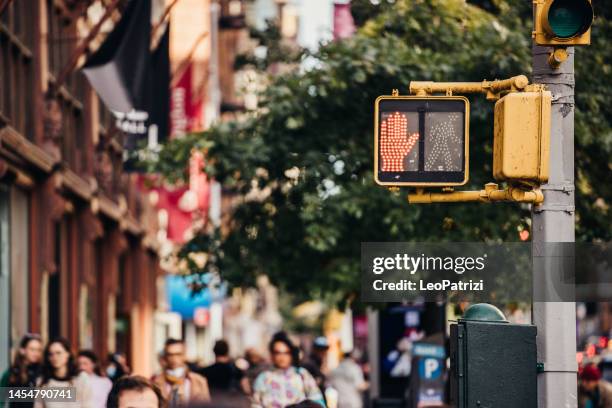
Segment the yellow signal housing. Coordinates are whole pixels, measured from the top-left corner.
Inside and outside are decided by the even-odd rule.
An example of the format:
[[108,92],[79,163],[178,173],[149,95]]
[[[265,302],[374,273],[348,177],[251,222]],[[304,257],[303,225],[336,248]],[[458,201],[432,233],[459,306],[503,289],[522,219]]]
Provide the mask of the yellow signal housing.
[[542,90],[535,92],[512,92],[497,101],[495,105],[494,118],[494,142],[493,175],[496,180],[503,181],[510,181],[539,184],[548,181],[549,171],[550,137],[551,115],[551,92]]
[[594,17],[593,9],[591,0],[534,0],[534,27],[533,36],[536,44],[544,46],[561,46],[563,47],[581,45],[589,45],[591,38],[591,27]]

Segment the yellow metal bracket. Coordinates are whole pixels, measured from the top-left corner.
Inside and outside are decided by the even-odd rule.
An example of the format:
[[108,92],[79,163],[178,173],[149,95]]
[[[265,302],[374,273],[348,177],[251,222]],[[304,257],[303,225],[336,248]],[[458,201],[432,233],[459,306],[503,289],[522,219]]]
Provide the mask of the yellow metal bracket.
[[495,202],[514,202],[540,204],[545,200],[542,192],[539,188],[526,190],[524,188],[509,186],[500,190],[498,184],[494,183],[487,183],[483,190],[469,191],[443,191],[439,193],[425,192],[423,188],[416,189],[416,193],[408,194],[408,202],[412,204],[444,202],[482,202],[486,203]]
[[548,62],[550,66],[554,69],[558,69],[562,63],[568,59],[567,47],[554,47],[554,49],[549,53]]
[[[455,191],[450,187],[443,188],[441,192],[427,192],[422,188],[417,188],[415,193],[408,194],[408,203],[462,202],[513,202],[539,204],[543,203],[544,196],[539,186],[526,184],[516,185],[510,185],[500,190],[498,183],[487,183],[482,190],[468,191]],[[438,93],[443,93],[449,96],[455,94],[478,93],[485,94],[487,100],[495,101],[499,99],[502,93],[519,92],[540,92],[544,90],[544,86],[539,84],[530,84],[528,79],[524,74],[506,79],[490,81],[485,80],[481,82],[451,82],[411,81],[408,92],[417,96],[428,96]],[[561,64],[567,57],[566,49],[556,48],[551,55],[551,59]]]
[[444,93],[447,95],[473,93],[485,93],[487,100],[497,100],[502,92],[512,92],[521,91],[530,84],[528,79],[524,74],[507,79],[490,81],[485,80],[481,82],[444,82],[422,81],[411,81],[409,88],[410,93],[419,96],[426,96],[438,93]]

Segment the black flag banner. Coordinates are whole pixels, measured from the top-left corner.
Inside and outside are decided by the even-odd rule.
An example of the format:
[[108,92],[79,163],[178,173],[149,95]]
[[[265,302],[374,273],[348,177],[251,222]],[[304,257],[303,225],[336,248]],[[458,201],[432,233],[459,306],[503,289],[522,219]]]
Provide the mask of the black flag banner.
[[151,126],[155,125],[156,129],[157,141],[151,136],[150,141],[154,145],[167,139],[169,132],[170,91],[170,85],[171,77],[169,51],[170,39],[170,24],[167,24],[166,30],[161,38],[157,47],[152,53],[149,77],[150,85],[146,88],[150,91],[148,104],[149,108],[149,117]]
[[101,46],[88,60],[83,70],[91,84],[107,107],[112,111],[116,119],[116,126],[125,134],[124,143],[124,170],[134,171],[137,156],[142,153],[141,148],[145,147],[154,152],[159,142],[166,139],[169,126],[169,97],[170,75],[169,42],[170,29],[168,24],[155,49],[149,52],[150,36],[151,0],[130,0],[120,20]]
[[135,165],[137,158],[143,154],[145,145],[148,153],[155,154],[158,144],[166,140],[169,132],[170,86],[170,70],[169,47],[170,27],[168,23],[165,31],[157,46],[150,55],[147,76],[147,82],[142,94],[142,111],[133,111],[126,114],[115,113],[117,120],[117,125],[126,135],[124,146],[124,170],[129,171],[138,170]]
[[113,112],[127,113],[137,109],[143,105],[144,89],[146,85],[150,60],[149,47],[151,27],[151,0],[130,0],[122,14],[121,18],[96,52],[89,57],[83,68],[83,72],[106,106]]

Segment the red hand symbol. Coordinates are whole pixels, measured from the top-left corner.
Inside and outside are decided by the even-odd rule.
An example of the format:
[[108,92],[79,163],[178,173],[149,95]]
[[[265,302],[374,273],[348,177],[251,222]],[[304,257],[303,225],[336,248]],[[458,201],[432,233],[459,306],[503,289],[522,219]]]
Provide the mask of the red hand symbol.
[[405,171],[404,166],[404,159],[412,149],[418,140],[419,134],[415,133],[408,136],[407,129],[408,125],[406,116],[398,112],[395,112],[381,123],[381,131],[380,144],[382,163],[382,171],[389,172],[394,172]]

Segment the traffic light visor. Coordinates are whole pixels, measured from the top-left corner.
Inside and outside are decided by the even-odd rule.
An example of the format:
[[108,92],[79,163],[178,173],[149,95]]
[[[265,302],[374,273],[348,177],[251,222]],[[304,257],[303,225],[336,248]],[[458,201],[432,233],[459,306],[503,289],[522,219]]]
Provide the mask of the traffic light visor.
[[550,3],[547,13],[548,28],[551,34],[556,37],[562,39],[569,39],[582,34],[590,28],[593,20],[593,11],[591,3],[587,0],[556,0]]
[[375,110],[375,179],[378,184],[394,186],[449,186],[466,184],[468,177],[468,139],[469,103],[465,97],[445,97],[383,96],[376,99]]

